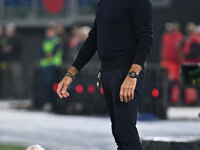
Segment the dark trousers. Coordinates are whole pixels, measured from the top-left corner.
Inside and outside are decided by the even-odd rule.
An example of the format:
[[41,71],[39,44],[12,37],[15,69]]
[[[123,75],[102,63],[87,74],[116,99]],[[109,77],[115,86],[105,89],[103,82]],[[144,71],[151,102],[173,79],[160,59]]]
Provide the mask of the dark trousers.
[[102,72],[102,80],[104,92],[112,124],[112,132],[118,147],[117,149],[120,150],[142,150],[142,148],[136,126],[137,115],[139,104],[140,99],[141,87],[143,80],[144,74],[144,70],[141,71],[138,78],[136,88],[134,94],[134,99],[127,103],[123,102],[121,102],[119,97],[120,89],[121,86],[129,70],[129,67],[125,68],[121,68]]

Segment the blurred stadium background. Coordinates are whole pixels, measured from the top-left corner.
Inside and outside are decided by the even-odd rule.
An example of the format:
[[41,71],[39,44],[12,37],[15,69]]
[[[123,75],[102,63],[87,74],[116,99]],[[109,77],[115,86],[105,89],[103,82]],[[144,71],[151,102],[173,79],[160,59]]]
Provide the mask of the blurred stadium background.
[[[103,95],[103,89],[96,90],[96,77],[101,63],[96,55],[79,74],[69,89],[70,97],[68,100],[59,100],[55,92],[58,83],[65,74],[67,69],[72,63],[78,52],[81,45],[86,38],[94,19],[96,7],[99,0],[0,0],[0,144],[6,144],[27,146],[32,141],[46,146],[50,150],[55,149],[72,150],[96,149],[100,150],[109,149],[113,149],[112,141],[112,137],[108,135],[101,128],[98,134],[90,137],[90,135],[94,134],[98,127],[93,127],[91,132],[86,134],[87,129],[81,127],[82,122],[77,120],[70,114],[83,115],[94,115],[89,119],[84,116],[77,118],[84,122],[88,122],[91,126],[100,126],[109,132],[109,128],[103,123],[108,123],[107,118],[107,112]],[[138,120],[141,127],[140,132],[142,132],[143,143],[145,150],[156,150],[160,148],[155,142],[152,137],[162,136],[171,137],[170,141],[161,139],[161,143],[167,144],[162,141],[168,141],[168,148],[165,150],[185,150],[189,148],[182,143],[182,147],[174,148],[169,143],[174,141],[178,143],[182,139],[178,140],[173,140],[183,137],[187,144],[192,143],[189,149],[194,150],[200,149],[199,139],[200,133],[200,126],[199,122],[200,110],[200,99],[199,95],[200,75],[200,4],[200,0],[152,0],[154,21],[154,45],[145,67],[146,72],[143,89],[144,93],[142,99]],[[51,123],[46,126],[53,130],[60,127],[71,135],[61,136],[57,137],[68,140],[72,135],[72,140],[57,142],[62,139],[48,138],[48,131],[43,132],[46,127],[40,115],[44,117],[44,121]],[[80,141],[85,135],[87,139],[95,138],[92,146],[87,140],[83,140],[80,145],[74,148],[76,135]],[[68,123],[72,120],[71,126],[64,127],[54,122],[58,121]],[[80,123],[80,134],[77,135],[76,131],[72,124]],[[172,132],[179,129],[182,124],[187,124],[190,129],[183,125],[181,132]],[[157,128],[164,128],[166,133],[168,130],[171,134],[159,134],[162,130]],[[24,130],[20,129],[21,123],[29,121],[23,125]],[[55,134],[62,134],[62,131],[58,130]],[[155,121],[152,126],[152,122],[140,122],[141,121]],[[40,133],[46,138],[41,140]],[[148,123],[154,131],[148,129]],[[61,116],[58,114],[68,114],[67,116]],[[172,120],[176,119],[175,124]],[[188,119],[185,121],[179,119],[181,119]],[[96,138],[101,135],[102,138]],[[34,124],[38,129],[34,128]],[[184,132],[187,128],[188,132]],[[146,129],[149,133],[145,133]],[[27,132],[31,135],[27,136]],[[186,137],[190,137],[189,141]],[[72,129],[72,132],[67,130]]]

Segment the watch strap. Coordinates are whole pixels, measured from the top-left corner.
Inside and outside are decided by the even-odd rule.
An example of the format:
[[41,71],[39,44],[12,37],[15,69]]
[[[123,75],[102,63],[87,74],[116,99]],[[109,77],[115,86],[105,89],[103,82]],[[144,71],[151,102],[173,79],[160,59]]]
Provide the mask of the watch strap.
[[64,75],[67,76],[68,76],[72,78],[73,81],[75,79],[75,77],[72,73],[68,72]]

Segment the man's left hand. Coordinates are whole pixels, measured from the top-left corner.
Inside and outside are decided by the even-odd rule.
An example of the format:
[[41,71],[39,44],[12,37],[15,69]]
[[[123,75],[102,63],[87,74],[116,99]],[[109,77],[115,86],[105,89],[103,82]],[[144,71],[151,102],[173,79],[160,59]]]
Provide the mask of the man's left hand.
[[127,76],[124,81],[122,85],[121,84],[120,95],[120,99],[122,103],[123,101],[126,102],[131,101],[134,97],[134,93],[137,81],[137,80],[136,78],[132,78],[128,76]]

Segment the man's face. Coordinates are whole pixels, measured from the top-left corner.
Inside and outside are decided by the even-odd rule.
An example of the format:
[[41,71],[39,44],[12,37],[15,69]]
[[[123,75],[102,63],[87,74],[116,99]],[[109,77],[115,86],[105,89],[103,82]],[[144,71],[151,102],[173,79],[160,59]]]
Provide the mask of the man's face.
[[174,29],[173,26],[173,24],[171,23],[166,23],[165,26],[166,31],[172,33]]
[[196,27],[195,24],[190,23],[190,24],[187,25],[186,30],[187,33],[190,34],[194,33],[196,31]]
[[53,29],[50,28],[46,30],[46,34],[45,32],[47,38],[50,38],[56,36],[56,31]]
[[7,29],[6,27],[5,34],[7,37],[11,37],[15,35],[15,30],[16,32],[15,28],[8,27]]

